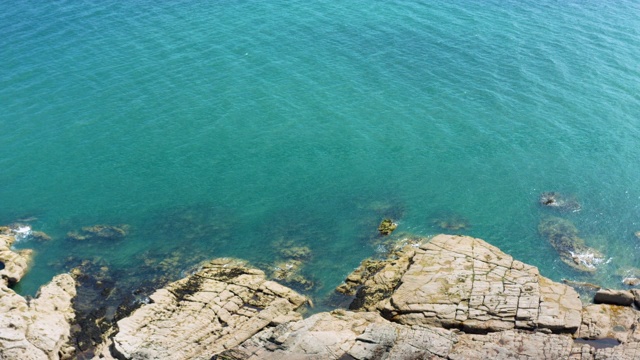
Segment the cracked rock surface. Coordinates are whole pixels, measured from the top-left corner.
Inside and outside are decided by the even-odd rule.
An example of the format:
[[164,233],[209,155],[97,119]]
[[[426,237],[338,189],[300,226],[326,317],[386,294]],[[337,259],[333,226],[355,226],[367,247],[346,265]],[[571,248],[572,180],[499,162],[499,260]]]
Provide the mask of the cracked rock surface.
[[246,267],[240,262],[228,259],[218,259],[209,263],[196,273],[155,292],[150,297],[151,303],[141,307],[130,316],[118,322],[119,332],[114,336],[112,350],[117,357],[131,359],[209,359],[214,355],[243,342],[270,324],[274,325],[300,319],[300,314],[294,311],[308,300],[292,290],[274,282],[266,280],[264,272]]
[[239,346],[220,354],[219,359],[305,359],[309,360],[340,359],[446,359],[449,352],[455,341],[455,335],[449,330],[427,327],[411,327],[390,322],[373,312],[356,312],[337,310],[336,311],[316,314],[306,319],[281,325],[260,332]]
[[75,282],[69,274],[62,274],[53,278],[51,282],[41,288],[36,298],[29,301],[0,283],[0,359],[13,359],[17,360],[34,359],[66,359],[70,357],[74,349],[67,344],[70,333],[70,324],[75,317],[72,306],[72,300],[76,293]]
[[429,325],[447,328],[457,328],[467,332],[482,333],[513,329],[546,329],[555,333],[574,333],[580,325],[582,304],[576,291],[568,286],[556,283],[540,275],[536,267],[522,263],[482,240],[464,236],[439,235],[415,250],[408,268],[401,278],[400,285],[391,296],[378,305],[385,317],[399,323],[414,325]]

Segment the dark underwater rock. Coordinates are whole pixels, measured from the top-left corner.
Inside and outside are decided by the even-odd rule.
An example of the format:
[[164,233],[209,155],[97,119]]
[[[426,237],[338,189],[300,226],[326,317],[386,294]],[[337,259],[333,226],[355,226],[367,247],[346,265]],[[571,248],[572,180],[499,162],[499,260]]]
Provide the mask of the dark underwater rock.
[[440,230],[455,232],[456,231],[466,230],[470,228],[471,225],[468,219],[459,214],[451,212],[452,213],[446,212],[434,217],[430,221],[431,225],[432,225]]
[[80,241],[89,240],[118,240],[127,236],[129,229],[129,225],[119,225],[115,226],[111,225],[95,225],[93,226],[84,227],[79,231],[74,231],[67,233],[67,238]]
[[562,261],[576,270],[587,272],[594,272],[599,264],[603,263],[605,259],[603,254],[596,250],[585,245],[584,240],[578,236],[578,231],[574,224],[568,220],[556,217],[549,217],[542,220],[538,226],[538,230],[541,235],[546,238],[559,254]]

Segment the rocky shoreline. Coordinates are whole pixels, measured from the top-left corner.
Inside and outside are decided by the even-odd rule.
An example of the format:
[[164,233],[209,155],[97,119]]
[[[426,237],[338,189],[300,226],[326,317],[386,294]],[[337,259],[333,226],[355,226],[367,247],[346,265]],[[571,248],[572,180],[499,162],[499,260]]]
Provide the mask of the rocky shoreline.
[[77,324],[73,308],[78,280],[69,274],[59,275],[41,289],[35,299],[26,299],[10,289],[26,273],[30,259],[29,251],[13,252],[11,246],[16,237],[4,228],[0,237],[0,358],[5,359],[304,359],[555,359],[640,359],[640,292],[636,290],[598,290],[594,304],[584,305],[574,288],[542,277],[537,268],[518,261],[482,240],[458,235],[439,235],[429,239],[409,238],[382,260],[365,260],[337,290],[354,298],[348,309],[337,309],[304,317],[305,309],[313,305],[311,300],[272,280],[264,272],[236,259],[213,259],[192,274],[155,291],[139,308],[120,314],[115,325],[102,330],[97,348],[81,352],[71,335]]

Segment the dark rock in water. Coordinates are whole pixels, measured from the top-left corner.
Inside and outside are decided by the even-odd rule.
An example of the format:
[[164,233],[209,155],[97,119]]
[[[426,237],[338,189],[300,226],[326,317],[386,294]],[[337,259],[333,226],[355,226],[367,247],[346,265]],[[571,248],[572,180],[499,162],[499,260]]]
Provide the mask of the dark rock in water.
[[570,211],[575,212],[581,210],[581,206],[576,200],[572,198],[568,198],[561,194],[556,192],[545,192],[541,194],[539,201],[540,204],[546,207],[555,208],[561,210]]
[[87,240],[116,240],[121,239],[127,236],[129,228],[129,225],[119,225],[115,226],[111,225],[96,225],[92,226],[84,227],[79,231],[74,231],[67,233],[67,238],[80,241]]
[[600,252],[585,245],[584,240],[579,237],[577,228],[568,220],[556,217],[548,217],[540,222],[538,229],[539,233],[546,238],[559,254],[562,261],[577,270],[587,272],[595,272],[596,266],[604,261],[604,257]]
[[52,238],[47,234],[41,231],[32,231],[30,237],[35,240],[38,241],[50,241]]
[[383,235],[389,235],[397,228],[397,224],[395,223],[390,219],[383,219],[378,228],[378,231]]
[[606,304],[618,305],[623,306],[630,306],[634,301],[634,295],[630,291],[620,290],[602,289],[597,291],[594,297],[594,302],[597,304],[601,303]]
[[640,285],[640,278],[634,277],[627,277],[622,280],[622,283],[628,286],[630,286],[632,287]]

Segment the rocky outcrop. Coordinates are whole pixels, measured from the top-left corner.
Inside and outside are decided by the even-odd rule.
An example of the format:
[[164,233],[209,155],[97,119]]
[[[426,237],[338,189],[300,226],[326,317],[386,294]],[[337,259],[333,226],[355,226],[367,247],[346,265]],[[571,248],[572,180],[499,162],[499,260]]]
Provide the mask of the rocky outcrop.
[[573,333],[580,324],[581,302],[577,293],[571,287],[553,282],[541,276],[536,268],[515,260],[495,247],[481,240],[463,236],[438,235],[428,242],[406,253],[405,260],[400,262],[408,267],[401,274],[384,268],[369,280],[382,286],[389,282],[401,284],[374,306],[387,318],[398,323],[413,325],[427,325],[448,328],[456,328],[469,332],[482,333],[513,329],[545,329],[559,333]]
[[0,229],[0,285],[12,286],[20,280],[27,272],[31,261],[32,250],[28,249],[18,251],[14,251],[10,248],[16,240],[15,236],[11,232],[8,228],[4,227]]
[[596,292],[594,298],[594,302],[597,304],[601,303],[608,304],[624,306],[631,306],[634,301],[634,296],[631,291],[621,290],[601,289]]
[[[219,259],[208,262],[196,272],[153,293],[147,302],[104,334],[105,341],[95,353],[97,359],[405,359],[581,359],[640,359],[640,313],[634,307],[640,300],[640,291],[608,291],[603,304],[583,306],[575,289],[540,276],[537,268],[518,261],[482,240],[464,236],[439,235],[431,239],[406,239],[385,259],[364,261],[340,288],[345,294],[356,295],[349,309],[318,313],[304,319],[298,311],[309,300],[290,289],[267,279],[263,271],[251,268],[239,260]],[[77,288],[70,275],[59,275],[48,285],[42,288],[37,298],[29,302],[0,282],[0,359],[65,359],[90,353],[78,353],[68,344],[70,324],[74,318],[71,302]]]
[[55,276],[52,281],[41,289],[35,299],[29,301],[3,285],[0,285],[0,358],[20,360],[27,359],[66,359],[71,358],[74,349],[67,344],[69,337],[71,324],[74,318],[74,313],[72,307],[72,300],[75,295],[75,283],[72,277],[67,274]]
[[150,303],[141,307],[130,316],[118,322],[119,332],[114,336],[112,350],[118,357],[130,359],[209,359],[214,355],[241,343],[269,325],[275,325],[301,319],[301,315],[294,311],[307,302],[306,298],[283,286],[271,281],[266,280],[264,272],[246,267],[240,262],[228,259],[219,259],[207,264],[198,272],[157,291],[150,296]]
[[18,282],[27,271],[31,258],[31,250],[12,251],[11,246],[17,239],[9,228],[3,226],[0,230],[0,277],[0,359],[66,359],[72,356],[74,348],[68,345],[71,325],[75,317],[72,305],[72,300],[76,294],[75,283],[72,277],[68,274],[58,275],[48,284],[41,288],[35,299],[30,300],[17,294],[9,287]]

